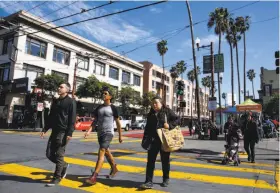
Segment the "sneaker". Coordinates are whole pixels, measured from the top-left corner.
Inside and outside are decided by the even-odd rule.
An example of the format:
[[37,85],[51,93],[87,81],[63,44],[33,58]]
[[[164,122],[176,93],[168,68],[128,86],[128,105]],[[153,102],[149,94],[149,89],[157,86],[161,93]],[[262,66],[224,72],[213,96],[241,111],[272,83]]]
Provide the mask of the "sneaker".
[[251,163],[255,163],[255,160],[251,160]]
[[164,182],[160,185],[163,187],[168,187],[169,183],[169,179],[167,179],[162,181]]
[[151,182],[147,182],[143,184],[139,187],[142,189],[152,189],[153,187],[153,183]]
[[250,162],[251,161],[251,157],[249,155],[248,157],[248,161]]
[[69,165],[67,162],[65,167],[64,165],[64,167],[61,174],[63,180],[66,176],[67,174],[67,169],[68,169],[70,165]]
[[118,165],[115,164],[111,169],[110,173],[107,177],[107,178],[111,178],[115,177],[115,176],[118,171],[117,167],[116,166]]
[[97,173],[93,173],[91,177],[86,180],[87,183],[94,185],[96,184],[98,174]]
[[52,187],[59,184],[61,180],[60,178],[53,178],[50,183],[46,184],[47,187]]

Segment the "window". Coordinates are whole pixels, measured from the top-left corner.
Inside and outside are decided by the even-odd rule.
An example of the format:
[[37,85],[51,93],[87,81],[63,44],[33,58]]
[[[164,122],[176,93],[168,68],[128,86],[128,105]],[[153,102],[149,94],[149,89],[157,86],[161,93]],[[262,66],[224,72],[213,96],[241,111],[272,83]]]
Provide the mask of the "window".
[[7,64],[1,64],[0,67],[0,82],[8,81],[9,79],[10,65],[10,63],[5,63]]
[[160,72],[156,72],[156,77],[161,78],[161,73]]
[[26,42],[25,49],[25,53],[35,56],[41,57],[42,58],[46,58],[47,44],[43,42],[33,39],[29,37],[27,37]]
[[167,75],[166,78],[166,79],[169,84],[170,79]]
[[54,71],[52,71],[52,74],[55,74],[63,78],[64,81],[68,82],[68,74],[60,72]]
[[190,91],[190,87],[188,85],[187,87],[188,93]]
[[155,88],[155,82],[156,81],[152,80],[152,88]]
[[156,71],[154,70],[152,70],[152,75],[155,76],[156,76]]
[[34,80],[38,77],[44,74],[44,68],[39,67],[24,63],[23,65],[23,69],[21,71],[21,77],[27,77],[29,78],[29,82],[31,83],[29,88],[27,89],[31,90],[31,85],[32,84],[34,84]]
[[119,69],[114,67],[110,66],[109,73],[109,77],[116,80],[119,80]]
[[86,82],[86,78],[76,77],[76,88],[77,90],[79,86]]
[[89,58],[83,56],[77,55],[77,68],[84,70],[87,70],[88,72],[89,66]]
[[98,61],[95,61],[95,66],[94,73],[96,74],[105,76],[105,64]]
[[134,74],[134,83],[133,81],[134,85],[139,86],[140,86],[140,76]]
[[122,74],[122,82],[125,83],[130,84],[130,73],[125,71],[123,71]]
[[10,49],[13,43],[14,38],[12,37],[8,37],[4,39],[3,48],[2,54],[5,55],[3,54],[8,54],[9,50],[9,47]]
[[53,61],[59,63],[67,65],[69,65],[70,56],[70,52],[57,47],[54,47],[53,56]]

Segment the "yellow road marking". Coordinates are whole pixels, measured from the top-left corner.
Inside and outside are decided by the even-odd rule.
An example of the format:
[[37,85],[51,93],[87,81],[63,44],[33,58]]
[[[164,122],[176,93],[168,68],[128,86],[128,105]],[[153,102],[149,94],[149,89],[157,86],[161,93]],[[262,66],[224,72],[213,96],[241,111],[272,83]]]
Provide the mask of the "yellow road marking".
[[275,172],[274,176],[275,174],[275,179],[276,193],[279,193],[280,188],[279,177],[279,161],[276,161],[275,164]]
[[[140,142],[143,140],[123,140],[122,144],[123,143],[133,143]],[[117,144],[120,142],[118,140],[114,140],[110,143],[113,144]]]
[[[107,192],[108,193],[126,193],[135,192],[133,193],[139,192],[138,188],[132,187],[128,187],[128,188],[117,186],[111,187],[113,186],[108,186],[98,182],[93,186],[87,186],[83,187],[84,183],[83,184],[84,179],[77,176],[78,177],[73,177],[72,176],[73,180],[67,179],[68,178],[62,180],[60,184],[62,186],[63,186],[75,189],[83,190],[88,192],[101,193]],[[44,180],[48,177],[46,176],[52,175],[52,172],[50,171],[37,168],[30,167],[17,164],[7,164],[3,165],[0,165],[0,171],[4,173],[6,173],[17,176],[25,177],[30,179],[44,182],[48,182],[50,180]],[[159,193],[164,191],[152,190],[146,190],[145,193]],[[127,185],[129,186],[129,182]]]
[[[170,176],[173,179],[177,179],[195,181],[206,183],[211,183],[227,185],[231,185],[247,187],[252,187],[264,189],[275,190],[275,187],[272,185],[263,180],[259,180],[257,181],[253,179],[248,179],[232,177],[217,176],[200,174],[196,174],[184,172],[171,171]],[[118,165],[118,169],[123,172],[132,173],[145,174],[145,170],[147,170],[143,167],[137,167],[133,166],[123,165],[119,164],[121,165]],[[65,161],[71,164],[79,165],[88,167],[89,166],[95,166],[96,163],[92,161],[79,159],[75,158],[65,157]],[[154,175],[157,176],[162,176],[162,171],[160,170],[155,170]],[[102,168],[110,169],[111,168],[109,164],[105,163]]]
[[[274,165],[272,164],[259,163],[257,162],[255,163],[241,162],[241,165],[259,166],[262,167],[269,167],[274,168]],[[147,155],[147,152],[139,152],[130,150],[116,149],[115,150],[111,150],[111,152],[114,152],[129,153],[141,155]],[[170,156],[171,158],[180,159],[197,159],[197,157],[193,156],[179,156],[171,154]],[[213,160],[209,160],[210,162],[221,163],[221,161]]]
[[[178,166],[186,167],[201,168],[208,169],[221,170],[238,172],[257,173],[268,175],[274,175],[274,173],[273,171],[257,169],[249,168],[236,167],[224,166],[220,166],[205,164],[192,163],[184,162],[179,162],[171,161],[171,165]],[[145,158],[140,158],[125,156],[119,156],[114,159],[116,159],[125,160],[141,162],[147,162],[147,159]]]

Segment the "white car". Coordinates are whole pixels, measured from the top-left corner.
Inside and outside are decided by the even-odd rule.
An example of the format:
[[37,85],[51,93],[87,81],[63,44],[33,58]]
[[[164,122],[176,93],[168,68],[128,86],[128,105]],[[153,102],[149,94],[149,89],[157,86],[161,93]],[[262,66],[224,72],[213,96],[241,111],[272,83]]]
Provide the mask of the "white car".
[[[121,128],[125,130],[126,131],[128,131],[131,126],[131,120],[124,120],[123,117],[120,116],[119,119],[121,124]],[[117,130],[116,122],[114,120],[114,129]]]
[[140,129],[144,130],[145,127],[147,122],[145,121],[147,120],[139,120],[137,121],[136,121],[131,124],[131,128],[134,129]]

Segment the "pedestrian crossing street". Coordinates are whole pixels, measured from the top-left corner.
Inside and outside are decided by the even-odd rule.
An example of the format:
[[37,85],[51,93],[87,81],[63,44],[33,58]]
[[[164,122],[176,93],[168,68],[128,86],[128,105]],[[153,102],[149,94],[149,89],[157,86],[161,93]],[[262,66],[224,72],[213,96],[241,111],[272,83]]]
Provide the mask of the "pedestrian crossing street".
[[[163,189],[159,185],[154,187],[156,189],[144,191],[147,192],[175,192],[169,188],[172,188],[172,182],[176,188],[176,192],[182,192],[189,184],[193,182],[198,186],[211,187],[213,183],[216,186],[232,186],[235,188],[251,188],[260,189],[260,192],[276,192],[279,183],[275,180],[275,175],[279,175],[274,168],[279,169],[279,165],[258,162],[254,164],[250,163],[244,161],[241,165],[237,167],[232,164],[228,166],[221,165],[221,160],[204,160],[198,156],[181,155],[177,152],[171,154],[171,171],[170,176],[171,180],[171,187]],[[97,158],[97,152],[90,152],[74,154],[65,157],[65,161],[71,164],[70,166],[67,178],[62,180],[61,185],[69,188],[83,190],[87,192],[93,192],[97,193],[106,192],[119,193],[138,192],[138,187],[145,180],[146,160],[147,152],[138,152],[126,149],[117,149],[112,151],[120,171],[114,179],[106,179],[104,175],[109,174],[110,166],[108,163],[104,163],[100,178],[97,184],[93,186],[89,186],[83,182],[89,177],[91,169],[95,166]],[[33,161],[22,163],[9,163],[0,165],[0,173],[4,173],[9,175],[22,177],[39,182],[44,183],[48,182],[52,174],[53,166],[47,159],[39,162]],[[154,175],[156,181],[160,183],[162,174],[161,167],[160,158],[158,158]],[[186,187],[180,185],[185,183]],[[256,176],[260,176],[256,181]]]

